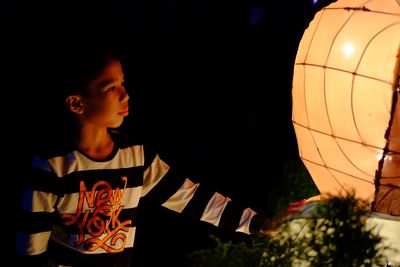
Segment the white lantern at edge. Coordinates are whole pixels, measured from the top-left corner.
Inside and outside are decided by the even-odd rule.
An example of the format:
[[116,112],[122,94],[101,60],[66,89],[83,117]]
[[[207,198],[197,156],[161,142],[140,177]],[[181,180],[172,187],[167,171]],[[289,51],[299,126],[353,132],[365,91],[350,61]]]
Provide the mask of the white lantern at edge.
[[322,195],[354,190],[357,197],[369,200],[374,206],[374,210],[391,215],[400,216],[400,107],[399,90],[400,24],[400,4],[395,0],[344,0],[340,0],[327,6],[318,12],[305,31],[298,48],[294,67],[292,92],[293,104],[292,119],[297,139],[300,156]]
[[378,225],[386,244],[399,250],[394,252],[388,250],[386,255],[394,263],[400,265],[400,84],[400,0],[339,0],[318,11],[302,36],[296,56],[293,75],[292,94],[293,107],[292,112],[292,120],[296,135],[300,157],[305,165],[322,196],[354,192],[355,196],[370,201],[373,212],[366,223],[372,227]]

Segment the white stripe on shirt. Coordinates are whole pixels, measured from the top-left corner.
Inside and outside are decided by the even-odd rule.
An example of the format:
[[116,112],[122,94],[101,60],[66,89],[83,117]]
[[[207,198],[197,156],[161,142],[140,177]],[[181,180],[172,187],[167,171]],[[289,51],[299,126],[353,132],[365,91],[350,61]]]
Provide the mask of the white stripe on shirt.
[[43,232],[39,233],[31,234],[30,235],[25,233],[19,232],[16,235],[16,244],[18,244],[17,248],[17,253],[24,255],[37,255],[42,253],[46,251],[47,249],[48,240],[50,236],[51,232],[49,231],[47,232]]
[[143,185],[142,196],[144,196],[161,180],[168,171],[169,170],[169,166],[156,155],[153,160],[151,164],[144,172],[144,178]]
[[249,208],[246,208],[243,212],[240,221],[239,226],[236,230],[236,232],[242,232],[248,234],[250,234],[250,224],[252,219],[255,214],[256,216],[256,212]]
[[[135,145],[127,148],[119,149],[115,156],[111,160],[107,161],[94,161],[88,158],[84,155],[78,151],[74,151],[66,155],[66,156],[50,158],[48,161],[54,171],[58,177],[62,177],[70,173],[77,171],[95,170],[104,169],[117,169],[135,167],[144,165],[144,159],[143,146],[139,145]],[[49,168],[43,164],[43,166],[39,166],[40,162],[36,161],[35,163],[37,167],[48,171]]]
[[223,212],[226,206],[231,199],[222,195],[217,192],[215,192],[211,199],[209,201],[200,219],[200,220],[211,223],[212,224],[216,226],[218,226],[220,220]]
[[161,205],[167,208],[175,211],[181,213],[186,206],[190,201],[191,200],[200,184],[198,183],[196,184],[187,178],[186,177],[185,181],[175,194],[172,196],[165,202]]
[[24,197],[22,205],[23,205],[23,209],[24,211],[33,212],[53,212],[55,211],[54,206],[57,200],[58,196],[55,194],[46,192],[38,191],[34,191],[30,189],[26,188],[25,191]]
[[[142,188],[141,186],[132,188],[122,189],[120,191],[122,195],[122,199],[121,203],[124,205],[124,209],[132,208],[136,208],[138,205]],[[77,213],[77,206],[79,202],[80,193],[74,193],[72,194],[68,194],[61,198],[59,203],[58,208],[60,214],[69,213]],[[88,204],[86,197],[85,196],[85,200],[83,204],[82,211],[92,210],[97,207],[90,207]],[[112,190],[112,194],[115,194],[116,190]]]

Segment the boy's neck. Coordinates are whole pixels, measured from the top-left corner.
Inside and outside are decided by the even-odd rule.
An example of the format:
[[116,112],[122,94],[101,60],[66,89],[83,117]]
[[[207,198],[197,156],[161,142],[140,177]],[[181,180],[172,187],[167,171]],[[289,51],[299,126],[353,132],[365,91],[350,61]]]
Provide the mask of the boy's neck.
[[91,158],[97,160],[104,160],[110,157],[114,150],[114,142],[106,128],[104,131],[93,131],[89,132],[81,131],[75,140],[75,144],[78,149],[82,152],[87,155]]

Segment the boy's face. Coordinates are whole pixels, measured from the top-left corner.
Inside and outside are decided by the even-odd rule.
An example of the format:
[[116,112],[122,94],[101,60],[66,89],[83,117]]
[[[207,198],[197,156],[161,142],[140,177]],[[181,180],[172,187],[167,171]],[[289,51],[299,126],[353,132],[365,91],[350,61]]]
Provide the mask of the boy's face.
[[118,60],[109,60],[108,62],[99,75],[89,84],[87,93],[81,99],[83,106],[83,111],[80,115],[80,119],[81,123],[91,124],[96,127],[101,127],[114,128],[118,127],[122,124],[124,117],[128,115],[129,106],[128,103],[129,96],[124,87],[124,76],[121,64]]

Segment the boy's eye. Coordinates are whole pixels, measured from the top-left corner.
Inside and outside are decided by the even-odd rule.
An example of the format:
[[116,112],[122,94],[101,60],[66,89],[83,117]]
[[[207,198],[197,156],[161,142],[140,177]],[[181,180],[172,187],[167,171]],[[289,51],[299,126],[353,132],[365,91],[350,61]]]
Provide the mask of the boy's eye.
[[118,86],[119,87],[125,88],[125,82],[122,82],[122,83],[118,85],[114,85],[110,87],[109,86],[106,90],[107,92],[111,92],[117,90]]

